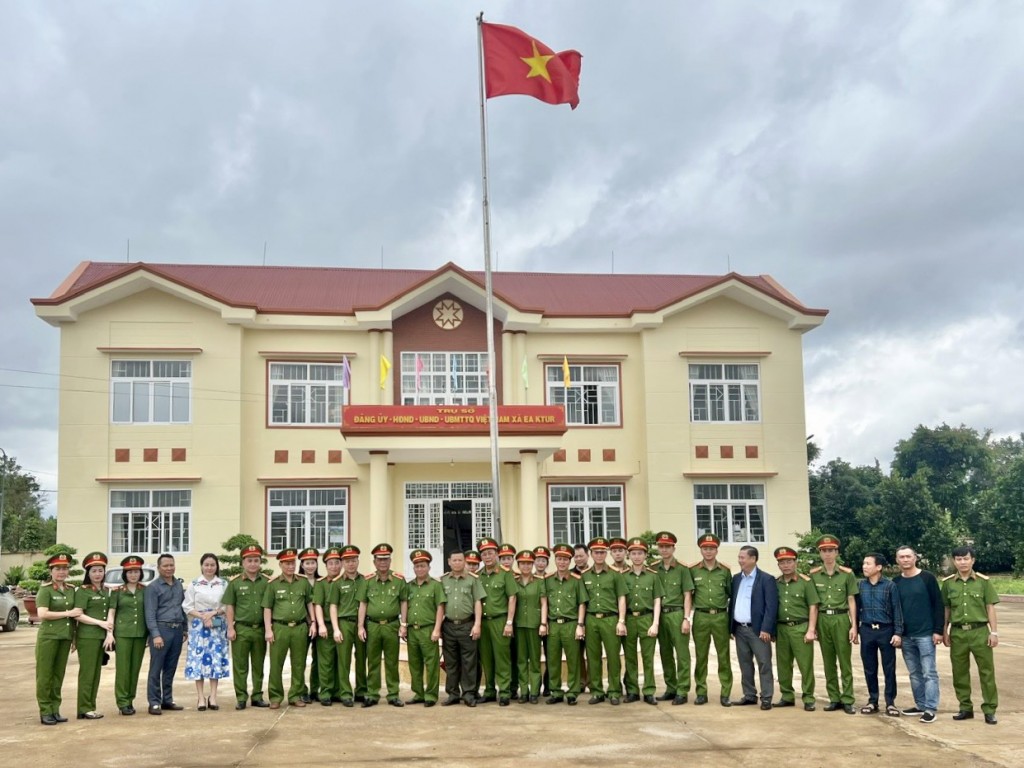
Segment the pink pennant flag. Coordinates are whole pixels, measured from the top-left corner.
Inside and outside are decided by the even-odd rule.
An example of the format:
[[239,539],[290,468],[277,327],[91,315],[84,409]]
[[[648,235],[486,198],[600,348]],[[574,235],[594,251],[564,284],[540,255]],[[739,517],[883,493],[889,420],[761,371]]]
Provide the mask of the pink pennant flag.
[[348,358],[346,354],[343,358],[342,385],[344,390],[350,390],[351,386],[351,370]]
[[415,373],[415,386],[417,393],[421,388],[421,374],[423,370],[424,366],[421,357],[417,354],[416,358]]

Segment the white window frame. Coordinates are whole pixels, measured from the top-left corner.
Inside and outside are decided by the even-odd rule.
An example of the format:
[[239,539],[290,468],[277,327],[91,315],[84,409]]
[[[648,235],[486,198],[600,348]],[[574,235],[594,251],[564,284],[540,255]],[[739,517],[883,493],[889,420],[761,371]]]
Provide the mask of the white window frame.
[[549,484],[547,494],[548,502],[549,527],[553,544],[564,543],[572,545],[589,542],[593,537],[625,536],[625,490],[622,484]]
[[[548,405],[565,405],[566,424],[570,426],[605,427],[621,425],[621,367],[616,364],[569,364],[570,387],[568,393],[564,385],[564,370],[561,364],[545,364],[546,396]],[[603,378],[609,374],[613,374],[613,380]]]
[[[688,368],[691,423],[759,423],[761,419],[760,363],[714,362],[691,362]],[[755,375],[750,378],[751,371]]]
[[[343,387],[343,363],[329,363],[309,361],[269,361],[268,368],[267,426],[314,427],[337,426],[341,424],[343,407],[348,404],[348,390]],[[283,402],[279,400],[279,394],[284,396]],[[280,378],[275,378],[275,373],[280,374]],[[326,378],[316,378],[319,374]]]
[[[192,490],[179,488],[157,488],[151,489],[129,488],[111,489],[108,498],[108,512],[109,550],[112,555],[126,555],[130,554],[151,555],[164,553],[187,554],[191,551],[191,540]],[[123,526],[123,533],[116,529]]]
[[[191,424],[192,406],[192,361],[176,359],[118,359],[110,360],[110,421],[116,424]],[[178,365],[187,375],[176,374],[168,369]],[[126,405],[128,413],[119,413]],[[157,366],[163,369],[157,373]]]
[[[288,547],[302,548],[314,547],[320,550],[330,546],[341,546],[348,543],[350,502],[350,489],[346,486],[330,487],[280,487],[268,488],[266,499],[266,526],[269,552],[276,552]],[[328,494],[339,494],[336,499],[323,498]]]
[[[697,537],[713,532],[723,543],[736,544],[757,544],[767,542],[767,521],[766,491],[764,483],[695,483],[693,488],[694,502],[694,518]],[[760,515],[759,523],[755,518]]]
[[[488,359],[487,352],[463,351],[403,351],[400,359],[401,405],[485,405],[489,404]],[[417,359],[422,365],[417,389]]]

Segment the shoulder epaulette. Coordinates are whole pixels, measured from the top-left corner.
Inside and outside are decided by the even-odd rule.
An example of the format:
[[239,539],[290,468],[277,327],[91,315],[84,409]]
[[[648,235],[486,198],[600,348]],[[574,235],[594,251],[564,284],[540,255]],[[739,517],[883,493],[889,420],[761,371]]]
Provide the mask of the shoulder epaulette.
[[589,572],[592,570],[592,566],[588,566],[578,573],[581,577],[581,575]]
[[810,577],[808,575],[804,574],[799,574],[800,578],[803,580],[807,581],[811,581]]
[[364,575],[363,578],[367,579],[371,578],[375,576],[375,572],[371,572]]
[[717,566],[722,568],[731,574],[731,570],[729,566],[719,561],[718,563],[717,561]]
[[652,574],[657,575],[657,571],[656,569],[649,566],[644,566],[644,571],[645,571]]
[[570,572],[571,576],[576,579],[581,580],[582,579],[582,575],[578,573],[574,572]]
[[853,573],[853,571],[851,568],[844,566],[838,566],[838,570],[845,573]]
[[280,577],[278,576],[274,576],[269,579],[269,583],[272,583],[278,581]]
[[512,572],[514,573],[510,567],[508,567],[499,564],[499,568],[505,571],[506,572]]
[[244,574],[240,573],[231,577],[229,581],[234,581],[240,578]]
[[944,582],[954,578],[957,576],[957,573],[953,573],[943,578],[942,581]]
[[543,580],[547,579],[550,575],[551,574],[545,573],[536,573],[536,571],[533,575],[534,578],[537,578]]
[[322,581],[324,581],[328,579],[327,575],[320,577],[316,580],[318,583]]
[[404,581],[405,579],[404,575],[398,572],[392,572],[392,576],[399,579]]
[[686,566],[689,568],[695,568],[701,565],[703,561],[701,560],[700,560]]
[[475,578],[479,578],[479,574],[476,572],[467,570],[463,572]]
[[989,580],[988,576],[981,573],[975,572],[975,574],[974,575],[984,580]]
[[816,574],[820,572],[822,572],[823,568],[822,566],[817,566],[819,567],[812,568],[810,571],[811,574]]

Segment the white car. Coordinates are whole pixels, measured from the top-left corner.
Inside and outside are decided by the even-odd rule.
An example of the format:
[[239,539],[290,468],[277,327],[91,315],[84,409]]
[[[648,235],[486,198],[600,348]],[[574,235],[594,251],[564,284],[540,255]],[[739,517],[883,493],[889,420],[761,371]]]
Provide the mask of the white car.
[[[119,566],[115,566],[107,569],[104,579],[104,586],[108,588],[113,588],[123,586],[122,575],[123,569]],[[142,577],[140,581],[141,586],[145,587],[157,579],[157,570],[153,568],[142,566]]]
[[5,631],[11,632],[17,629],[20,616],[16,601],[8,586],[0,586],[0,627]]

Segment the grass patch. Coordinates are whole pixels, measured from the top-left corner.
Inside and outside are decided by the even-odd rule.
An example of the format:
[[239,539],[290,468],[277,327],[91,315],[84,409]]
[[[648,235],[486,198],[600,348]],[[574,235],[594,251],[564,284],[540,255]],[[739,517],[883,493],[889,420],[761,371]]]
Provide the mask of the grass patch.
[[1011,576],[1006,575],[990,576],[998,594],[1011,595],[1024,595],[1024,579],[1016,579]]

